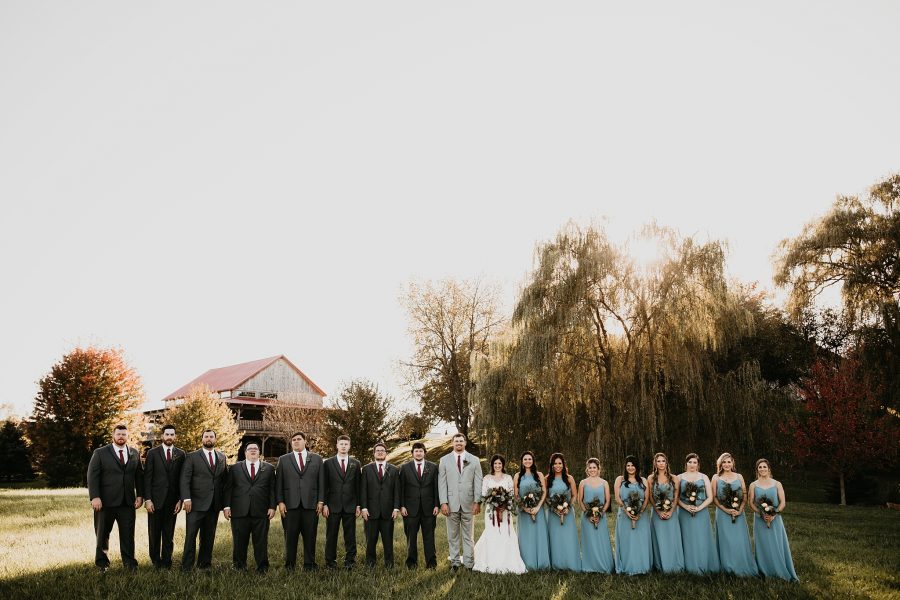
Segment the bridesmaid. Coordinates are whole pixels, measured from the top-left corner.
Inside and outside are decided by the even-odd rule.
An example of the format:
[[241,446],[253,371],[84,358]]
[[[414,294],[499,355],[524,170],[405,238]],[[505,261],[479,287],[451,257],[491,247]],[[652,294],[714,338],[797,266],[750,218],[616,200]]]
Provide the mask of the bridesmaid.
[[[584,512],[581,524],[582,550],[582,570],[586,572],[598,572],[610,574],[614,573],[614,563],[606,515],[610,505],[611,499],[608,482],[600,476],[600,461],[596,458],[588,458],[586,465],[586,471],[587,477],[579,483],[578,494],[578,502]],[[598,499],[600,513],[598,522],[596,526],[591,521],[587,504]]]
[[[691,453],[686,456],[686,471],[679,476],[680,483],[679,506],[684,510],[677,512],[681,530],[685,570],[697,574],[711,574],[719,571],[718,553],[707,508],[712,502],[712,493],[709,479],[699,471],[699,458],[697,454]],[[694,502],[686,495],[686,488],[689,483],[697,484],[698,492]]]
[[[654,569],[665,573],[673,573],[682,572],[685,567],[680,524],[676,515],[677,511],[676,494],[679,482],[677,477],[671,474],[667,457],[662,453],[656,453],[653,458],[654,472],[648,477],[648,486],[651,492],[652,542]],[[661,510],[655,506],[658,497],[671,499],[671,504],[668,510]]]
[[[760,572],[765,577],[777,577],[794,582],[799,581],[794,566],[786,532],[780,515],[786,505],[785,494],[781,483],[771,477],[771,468],[768,460],[763,458],[756,462],[757,479],[750,485],[750,507],[756,514],[754,518],[754,537],[756,549],[756,562]],[[757,503],[764,497],[770,499],[775,508],[776,515],[761,515]]]
[[[547,502],[551,509],[548,519],[550,557],[551,567],[558,570],[581,571],[581,561],[574,505],[577,496],[576,491],[575,480],[568,472],[563,455],[559,453],[553,453],[550,460],[550,472],[547,478]],[[554,494],[562,494],[567,496],[568,510],[561,523],[559,515],[554,512],[550,500]]]
[[[619,506],[615,528],[615,550],[617,572],[631,575],[648,573],[652,565],[651,532],[651,520],[647,510],[649,502],[649,493],[647,493],[647,482],[640,474],[636,457],[628,455],[625,460],[624,474],[617,477],[614,484],[616,501]],[[626,509],[631,493],[637,494],[642,506],[636,516],[630,516]],[[631,528],[634,521],[635,527]]]
[[[716,491],[714,502],[717,508],[715,512],[716,530],[719,558],[722,571],[740,576],[757,576],[759,572],[753,557],[744,509],[746,505],[747,493],[745,482],[742,476],[735,471],[736,467],[733,457],[728,453],[723,453],[717,460],[717,473],[712,480],[712,486]],[[730,486],[732,490],[740,490],[740,501],[737,507],[726,504],[726,486]]]
[[518,500],[533,492],[539,499],[537,506],[531,509],[523,508],[518,519],[519,547],[522,559],[529,571],[545,569],[550,569],[549,541],[546,515],[543,508],[547,495],[544,475],[536,469],[534,454],[530,451],[525,451],[520,458],[520,471],[515,475],[514,482],[515,495]]

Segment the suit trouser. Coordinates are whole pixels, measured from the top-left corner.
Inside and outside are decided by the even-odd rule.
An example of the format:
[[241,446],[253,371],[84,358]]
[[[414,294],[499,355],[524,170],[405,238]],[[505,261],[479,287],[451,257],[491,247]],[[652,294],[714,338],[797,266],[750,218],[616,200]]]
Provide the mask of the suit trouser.
[[114,523],[118,523],[118,530],[121,556],[123,563],[126,567],[133,568],[137,567],[137,562],[134,555],[135,551],[134,535],[135,531],[136,512],[133,504],[116,507],[104,507],[99,511],[94,511],[94,524],[96,539],[95,564],[99,567],[106,568],[110,563],[108,556],[109,538]]
[[[209,568],[211,563],[219,512],[215,510],[201,511],[193,510],[186,515],[186,531],[182,562],[182,569],[191,569],[194,565],[195,554],[197,556],[197,568]],[[199,554],[197,553],[196,542],[198,531],[200,538]]]
[[425,556],[425,563],[426,567],[432,568],[437,566],[435,539],[436,516],[429,514],[422,514],[415,516],[404,517],[404,527],[408,548],[406,566],[412,568],[417,566],[418,556],[417,539],[419,530],[422,530],[423,549]]
[[[474,565],[474,522],[473,513],[460,510],[453,512],[446,518],[449,548],[449,559],[452,566],[459,566],[461,562],[467,568],[471,569]],[[460,538],[462,538],[463,558],[460,562]]]
[[315,559],[318,516],[314,509],[306,509],[298,507],[294,509],[288,509],[282,523],[285,535],[285,568],[295,568],[298,545],[298,539],[301,535],[303,539],[303,561],[304,568],[310,569],[316,567]]
[[246,568],[248,547],[252,535],[254,555],[257,570],[263,571],[269,568],[268,551],[269,520],[267,516],[257,517],[250,516],[240,517],[231,517],[231,526],[233,538],[233,567],[242,569]]
[[337,562],[337,549],[339,529],[343,526],[343,531],[345,550],[345,566],[354,566],[357,552],[356,543],[356,518],[355,513],[340,513],[330,512],[326,522],[326,532],[325,561],[327,566],[335,566]]
[[175,504],[170,505],[162,505],[156,508],[153,513],[148,514],[149,553],[152,563],[156,566],[171,567],[174,547],[173,539],[177,516],[174,512]]
[[366,566],[375,566],[376,560],[376,549],[378,540],[380,535],[384,552],[384,558],[385,566],[389,567],[393,567],[394,563],[393,540],[394,530],[394,520],[389,517],[383,518],[369,518],[365,523],[364,527],[366,538]]

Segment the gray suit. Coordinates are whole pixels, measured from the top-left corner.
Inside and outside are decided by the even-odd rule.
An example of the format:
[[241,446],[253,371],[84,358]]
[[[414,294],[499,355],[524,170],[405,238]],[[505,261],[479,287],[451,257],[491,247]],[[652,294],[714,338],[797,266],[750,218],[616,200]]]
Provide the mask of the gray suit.
[[459,566],[461,562],[459,553],[460,547],[460,537],[462,537],[463,558],[462,562],[466,568],[471,569],[474,565],[474,520],[472,510],[473,504],[481,501],[482,471],[479,459],[466,451],[457,465],[456,454],[452,451],[440,459],[438,488],[440,503],[449,505],[450,515],[447,519],[447,529],[451,566]]

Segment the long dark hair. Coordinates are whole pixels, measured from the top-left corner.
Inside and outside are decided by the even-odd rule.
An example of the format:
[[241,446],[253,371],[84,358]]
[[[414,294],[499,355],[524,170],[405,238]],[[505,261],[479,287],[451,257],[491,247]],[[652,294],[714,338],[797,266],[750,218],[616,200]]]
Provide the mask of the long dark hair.
[[568,487],[569,483],[569,475],[563,453],[556,452],[551,455],[549,463],[549,474],[546,479],[547,483],[547,490],[552,486],[555,475],[553,464],[558,457],[562,462],[562,471],[561,476]]
[[491,458],[489,464],[490,471],[490,475],[494,475],[494,462],[500,459],[501,463],[501,472],[505,474],[506,473],[505,468],[506,463],[506,459],[503,455],[499,454],[494,454]]
[[523,460],[526,455],[531,456],[533,463],[530,471],[535,481],[540,485],[540,480],[538,476],[537,466],[535,456],[533,452],[528,449],[521,454],[519,463],[520,467],[518,472],[519,476],[519,481],[521,484],[522,477],[528,472],[523,464]]
[[639,463],[636,457],[632,455],[628,455],[625,459],[623,467],[623,483],[625,487],[630,487],[629,475],[627,471],[627,464],[632,463],[635,468],[635,477],[638,485],[641,489],[645,489],[645,486],[642,480]]

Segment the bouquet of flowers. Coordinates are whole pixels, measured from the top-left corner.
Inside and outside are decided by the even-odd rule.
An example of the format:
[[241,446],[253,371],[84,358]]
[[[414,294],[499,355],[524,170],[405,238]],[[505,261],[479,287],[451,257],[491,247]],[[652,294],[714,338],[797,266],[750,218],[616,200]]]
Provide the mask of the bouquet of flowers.
[[[687,504],[688,503],[696,506],[700,488],[696,482],[689,482],[688,480],[685,484],[681,494]],[[692,518],[695,516],[695,512],[689,512]]]
[[603,506],[600,502],[599,497],[587,502],[585,515],[593,525],[595,529],[597,529],[603,515]]
[[536,520],[536,514],[532,514],[529,512],[538,506],[542,494],[535,492],[528,492],[520,497],[518,503],[521,508],[526,510],[524,511],[529,515],[534,523]]
[[670,486],[663,488],[658,485],[659,484],[654,483],[653,488],[653,496],[654,508],[661,513],[668,513],[674,509],[674,489]]
[[[640,496],[636,491],[631,491],[628,496],[625,505],[625,509],[629,516],[639,516],[643,507],[643,502]],[[636,526],[636,521],[632,519],[631,522],[631,527],[633,530]]]
[[[763,515],[770,516],[777,515],[777,511],[771,499],[767,495],[757,496],[755,504],[757,508]],[[771,521],[766,521],[767,528],[771,528]]]
[[[731,484],[726,482],[719,496],[720,503],[726,507],[736,510],[740,507],[743,497],[743,493],[741,488],[739,485],[734,487]],[[732,523],[736,522],[736,516],[731,516]]]
[[567,493],[559,493],[551,495],[549,499],[549,504],[552,510],[559,516],[561,525],[564,524],[565,517],[571,509],[570,500],[570,493],[566,492]]
[[488,514],[492,521],[499,529],[503,516],[506,511],[508,523],[510,513],[513,511],[515,506],[512,491],[503,486],[498,486],[490,489],[485,500],[487,505]]

